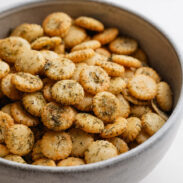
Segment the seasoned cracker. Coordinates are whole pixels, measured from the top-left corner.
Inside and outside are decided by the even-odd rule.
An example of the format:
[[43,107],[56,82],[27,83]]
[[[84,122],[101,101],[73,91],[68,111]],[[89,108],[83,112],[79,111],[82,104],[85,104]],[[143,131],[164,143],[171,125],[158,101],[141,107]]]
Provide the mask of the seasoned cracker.
[[94,51],[97,53],[108,58],[112,57],[111,56],[111,54],[106,48],[102,47],[100,48],[98,48]]
[[89,48],[90,49],[86,49],[75,51],[74,51],[65,55],[65,57],[71,60],[75,63],[81,62],[86,60],[90,58],[94,55],[95,51],[94,53],[93,49]]
[[51,61],[55,59],[58,59],[59,57],[59,55],[53,51],[47,50],[41,50],[40,52],[43,56],[45,59],[46,63],[49,61]]
[[122,137],[123,138],[124,138],[126,142],[132,141],[135,140],[135,139],[140,132],[142,127],[142,123],[140,119],[136,117],[129,117],[131,118],[127,118],[127,122],[128,121],[126,130],[123,132]]
[[84,63],[85,63],[90,66],[95,66],[96,62],[99,61],[107,61],[107,57],[106,57],[95,52],[93,56],[90,58],[85,60]]
[[157,92],[157,85],[155,81],[150,77],[145,75],[140,74],[135,76],[128,82],[128,88],[131,95],[138,99],[143,100],[150,100],[154,98],[156,96]]
[[7,130],[8,129],[12,126],[14,125],[14,121],[12,117],[6,113],[5,113],[1,111],[0,112],[0,143],[3,143],[5,139],[5,133]]
[[75,65],[71,60],[64,58],[58,57],[60,58],[55,58],[57,59],[47,61],[44,68],[45,72],[45,75],[49,78],[53,80],[60,80],[67,79],[71,78],[73,74],[75,69]]
[[156,81],[158,83],[159,83],[161,79],[157,72],[153,69],[149,67],[141,67],[137,69],[135,73],[137,75],[142,74],[150,77]]
[[156,99],[159,106],[163,111],[167,112],[171,111],[173,104],[173,98],[171,89],[168,83],[166,82],[160,82],[159,84],[158,82],[157,89],[158,87],[157,92],[157,94]]
[[119,37],[117,38],[109,44],[109,48],[111,51],[112,52],[117,54],[128,55],[129,55],[135,52],[138,46],[137,42],[133,39],[124,37]]
[[133,67],[137,68],[141,67],[141,62],[137,59],[133,57],[125,55],[119,55],[113,54],[112,57],[112,61],[121,65],[122,65],[126,67]]
[[129,83],[127,82],[133,78],[135,74],[134,70],[131,69],[133,68],[125,68],[125,72],[123,78],[126,83]]
[[78,113],[76,116],[75,123],[77,128],[80,128],[86,132],[91,133],[101,133],[104,128],[104,124],[103,121],[96,117],[90,114],[86,113]]
[[147,139],[148,141],[148,139],[150,136],[142,130],[136,138],[136,142],[139,144],[141,144],[145,142]]
[[72,25],[69,30],[67,34],[64,38],[64,41],[66,48],[71,48],[79,44],[85,40],[87,36],[87,34],[85,30],[75,25]]
[[41,26],[37,24],[31,24],[26,23],[22,24],[18,26],[12,31],[11,36],[17,36],[21,37],[25,39],[29,42],[31,42],[42,36],[43,36],[43,30]]
[[52,95],[53,99],[54,99],[58,102],[65,105],[73,105],[79,103],[84,97],[84,91],[81,85],[77,82],[73,80],[63,80],[56,82],[53,86],[51,90]]
[[56,167],[54,166],[56,166],[55,161],[51,160],[53,159],[42,158],[40,159],[39,159],[33,162],[32,165],[46,166]]
[[87,67],[87,64],[85,63],[78,63],[76,64],[75,65],[75,69],[71,79],[79,82],[80,76],[80,74],[81,70]]
[[4,157],[8,155],[9,154],[9,150],[8,149],[5,145],[1,144],[0,145],[0,157]]
[[41,143],[42,152],[46,157],[54,160],[58,160],[67,158],[70,154],[72,150],[72,142],[70,137],[67,133],[63,132],[46,132],[43,137]]
[[52,81],[48,82],[50,83],[45,84],[44,88],[43,89],[43,95],[45,99],[49,102],[53,101],[53,100],[51,92],[52,87],[54,84],[54,82]]
[[22,92],[21,92],[18,90],[16,88],[13,84],[12,81],[12,76],[13,78],[14,74],[10,73],[1,80],[1,89],[2,93],[8,97],[9,98],[13,100],[20,100],[22,97]]
[[110,82],[109,76],[108,75],[105,70],[97,66],[89,66],[87,67],[81,71],[80,76],[80,82],[83,87],[87,92],[91,94],[95,94],[99,92],[107,90],[109,86]]
[[4,105],[0,110],[1,111],[5,113],[6,113],[12,117],[11,112],[11,102],[10,104]]
[[118,98],[120,106],[119,113],[120,113],[119,116],[126,118],[129,116],[130,112],[130,105],[128,101],[124,98],[122,94],[118,94],[116,97]]
[[49,14],[44,20],[42,25],[45,33],[50,36],[61,36],[61,37],[65,36],[68,32],[71,25],[72,20],[70,16],[65,13],[61,12],[54,12],[56,13]]
[[13,75],[11,80],[12,82],[18,90],[25,92],[32,92],[39,91],[43,86],[42,80],[37,76],[31,74],[29,73],[19,72]]
[[68,158],[67,158],[63,160],[62,160],[59,162],[58,162],[57,166],[75,166],[84,165],[85,164],[84,160],[80,158],[70,157]]
[[24,50],[26,51],[22,51],[21,54],[18,55],[16,60],[15,63],[15,68],[17,72],[25,72],[30,73],[34,75],[34,74],[38,74],[43,68],[45,64],[45,59],[41,53],[37,51],[33,50]]
[[93,110],[96,116],[104,121],[105,123],[109,123],[116,119],[116,117],[118,117],[120,113],[120,105],[119,101],[116,96],[109,92],[100,92],[96,94],[93,99]]
[[39,119],[31,115],[25,110],[20,102],[15,102],[17,103],[13,103],[11,106],[11,112],[12,116],[16,122],[17,123],[22,124],[28,126],[34,126],[38,125],[39,121]]
[[73,123],[74,122],[76,113],[72,107],[68,106],[62,106],[56,103],[52,102],[51,102],[47,104],[43,107],[41,114],[41,119],[44,125],[49,129],[56,131],[66,130],[66,129],[70,128]]
[[103,61],[97,60],[95,64],[95,65],[99,66],[105,70],[108,74],[110,76],[116,77],[123,76],[125,71],[125,70],[123,66],[116,63],[107,61]]
[[120,138],[118,137],[114,137],[112,138],[106,139],[110,142],[117,148],[118,154],[121,154],[126,152],[130,149],[129,148],[126,142]]
[[154,98],[152,101],[151,99],[151,105],[154,111],[162,118],[166,121],[168,120],[168,115],[162,111],[158,108],[157,103]]
[[118,29],[116,28],[110,28],[106,29],[101,33],[94,35],[93,39],[96,40],[97,40],[103,45],[107,44],[114,40],[117,36],[119,33]]
[[65,54],[65,44],[63,42],[59,45],[56,45],[54,48],[54,52],[58,54]]
[[143,50],[139,48],[132,54],[132,56],[141,61],[141,62],[143,66],[147,66],[148,64],[147,56]]
[[90,144],[94,141],[93,137],[89,134],[85,132],[82,130],[75,128],[73,128],[69,130],[69,135],[71,136],[72,144],[72,150],[71,155],[75,157],[83,157],[85,152]]
[[85,49],[89,49],[90,48],[94,50],[101,47],[101,45],[99,41],[95,40],[88,40],[90,41],[85,41],[77,45],[72,48],[72,51],[76,51]]
[[61,44],[62,40],[60,37],[56,37],[55,35],[55,37],[51,37],[51,38],[46,36],[42,36],[44,37],[41,37],[37,39],[33,42],[31,44],[31,48],[35,50],[48,50],[53,49],[57,46]]
[[27,154],[32,150],[34,143],[34,136],[32,131],[26,126],[22,124],[16,124],[12,126],[7,129],[5,137],[5,142],[7,146],[11,153],[22,156]]
[[110,85],[108,91],[114,94],[120,94],[118,93],[122,92],[123,89],[126,88],[126,83],[122,77],[112,77],[110,80]]
[[130,112],[131,110],[130,115],[136,117],[141,118],[142,115],[148,113],[148,112],[152,112],[152,109],[148,106],[139,105],[135,105],[131,106]]
[[44,156],[42,153],[41,144],[41,140],[38,140],[34,145],[34,146],[32,150],[32,160],[34,160],[34,161],[45,157]]
[[10,71],[10,69],[9,65],[5,62],[1,60],[0,61],[0,79],[1,79],[7,75]]
[[81,16],[77,18],[74,23],[79,26],[86,29],[94,31],[100,32],[104,30],[104,25],[99,21],[93,18],[84,16]]
[[142,125],[144,130],[147,134],[151,136],[155,133],[164,125],[165,121],[164,119],[159,116],[159,115],[155,113],[150,112],[145,114],[144,114],[141,119],[142,119]]
[[106,160],[113,157],[117,156],[118,152],[117,153],[117,148],[111,143],[107,141],[103,140],[96,140],[98,141],[92,142],[88,148],[88,149],[85,153],[85,159],[86,163],[91,163],[100,162],[98,161]]
[[24,159],[20,156],[18,155],[11,154],[6,156],[3,158],[10,161],[18,162],[17,163],[27,164]]
[[28,112],[34,116],[40,117],[41,115],[42,108],[46,105],[46,102],[42,93],[40,92],[35,92],[33,93],[28,93],[23,96],[22,101],[23,104],[25,108]]
[[28,50],[26,49],[30,50],[30,46],[29,42],[22,38],[18,37],[11,36],[13,37],[4,38],[6,39],[1,40],[0,47],[0,58],[1,58],[6,61],[10,63],[14,63],[16,61],[17,57],[23,50]]
[[131,103],[137,105],[148,105],[149,103],[149,102],[144,100],[140,100],[136,98],[131,95],[130,94],[128,89],[126,88],[122,90],[122,93],[125,99]]
[[127,123],[128,123],[126,119],[122,117],[117,117],[119,118],[116,118],[112,124],[107,124],[104,128],[104,129],[101,134],[100,134],[102,138],[108,138],[115,137],[120,135],[125,131],[127,127]]
[[79,103],[74,105],[75,108],[81,111],[88,111],[86,112],[91,111],[92,111],[93,107],[93,95],[91,95],[85,92],[85,96],[84,97]]

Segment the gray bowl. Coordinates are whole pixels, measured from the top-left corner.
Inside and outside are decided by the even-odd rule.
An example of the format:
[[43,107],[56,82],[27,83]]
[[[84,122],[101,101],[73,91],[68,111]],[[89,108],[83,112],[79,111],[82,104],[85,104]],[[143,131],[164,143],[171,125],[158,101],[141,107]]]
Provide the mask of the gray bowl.
[[130,183],[136,183],[146,176],[158,163],[166,153],[176,135],[180,123],[181,113],[181,106],[183,98],[182,89],[182,65],[179,54],[174,44],[166,34],[149,21],[121,7],[115,5],[97,1],[75,0],[58,0],[60,1],[51,0],[49,1],[38,1],[27,4],[20,5],[0,13],[0,38],[5,37],[10,30],[16,26],[24,22],[35,23],[41,23],[45,16],[52,12],[59,11],[63,11],[74,17],[81,15],[83,15],[95,17],[103,22],[107,26],[111,26],[118,27],[122,34],[126,34],[137,39],[141,47],[145,50],[149,57],[150,65],[156,69],[161,75],[163,79],[169,82],[173,90],[174,96],[174,105],[172,114],[166,123],[157,133],[144,143],[136,148],[126,153],[105,161],[76,167],[45,167],[25,165],[8,161],[0,158],[0,182],[3,183],[43,183],[61,183],[59,182],[68,183],[117,183],[121,182]]

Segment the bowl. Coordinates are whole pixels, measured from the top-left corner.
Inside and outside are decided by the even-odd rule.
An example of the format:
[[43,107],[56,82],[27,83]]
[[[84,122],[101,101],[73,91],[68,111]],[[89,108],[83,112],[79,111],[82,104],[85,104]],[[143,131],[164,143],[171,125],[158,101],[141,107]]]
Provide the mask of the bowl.
[[180,56],[175,45],[169,37],[149,20],[145,18],[116,5],[99,1],[77,0],[46,0],[44,1],[32,1],[34,2],[18,5],[13,7],[0,13],[0,38],[7,36],[10,30],[20,24],[25,22],[32,23],[41,23],[45,16],[52,12],[63,11],[74,17],[81,15],[92,16],[102,21],[107,26],[119,28],[120,32],[136,39],[147,54],[149,58],[150,65],[158,71],[164,80],[168,81],[174,93],[174,103],[173,110],[166,124],[154,135],[144,143],[133,149],[128,152],[111,159],[92,164],[74,167],[46,167],[26,165],[8,161],[0,158],[0,182],[5,183],[33,183],[42,183],[40,182],[49,183],[53,182],[56,183],[64,182],[62,183],[112,183],[110,182],[117,183],[121,182],[130,183],[137,183],[149,173],[158,163],[166,153],[176,135],[180,123],[181,113],[181,105],[183,100],[182,83],[182,73],[183,67],[180,58]]

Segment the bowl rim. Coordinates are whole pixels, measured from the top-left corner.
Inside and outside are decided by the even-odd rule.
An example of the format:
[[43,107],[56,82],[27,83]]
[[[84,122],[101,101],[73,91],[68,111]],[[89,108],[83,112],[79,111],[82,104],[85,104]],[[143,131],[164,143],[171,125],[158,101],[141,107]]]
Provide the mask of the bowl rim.
[[[110,2],[103,0],[78,0],[74,2],[76,3],[83,2],[88,3],[86,2],[100,4],[110,6],[126,12],[141,19],[153,28],[163,36],[169,43],[173,48],[178,58],[181,71],[181,89],[179,98],[177,103],[169,118],[163,127],[151,137],[148,140],[127,152],[110,159],[99,162],[84,165],[80,166],[66,167],[57,167],[39,166],[26,164],[22,164],[14,162],[1,158],[0,159],[0,164],[6,166],[18,169],[32,171],[30,172],[59,173],[86,172],[88,171],[100,169],[107,167],[122,161],[127,160],[136,156],[147,149],[152,144],[156,142],[175,122],[177,116],[181,115],[181,105],[183,102],[183,62],[182,64],[183,56],[181,53],[180,49],[168,33],[161,27],[147,17],[133,10],[130,10],[127,6],[123,6],[116,2]],[[73,0],[66,0],[68,1],[60,0],[33,0],[31,1],[14,3],[14,4],[4,8],[0,8],[0,16],[5,16],[14,12],[21,10],[30,8],[40,4],[60,3],[67,3],[75,1]]]

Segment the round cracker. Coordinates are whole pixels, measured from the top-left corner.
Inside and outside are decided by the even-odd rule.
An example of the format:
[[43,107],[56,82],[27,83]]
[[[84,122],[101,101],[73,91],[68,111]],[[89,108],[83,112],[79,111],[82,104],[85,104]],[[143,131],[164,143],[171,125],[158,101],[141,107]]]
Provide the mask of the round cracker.
[[122,137],[126,140],[124,141],[130,142],[128,141],[133,141],[137,136],[140,132],[142,127],[142,123],[140,119],[136,117],[129,117],[131,118],[127,118],[128,123],[127,124],[126,130],[123,132]]
[[106,139],[110,142],[117,148],[118,154],[121,154],[126,152],[130,149],[129,148],[126,142],[120,138],[118,137],[114,137],[112,138]]
[[65,105],[73,105],[79,103],[84,97],[84,91],[81,85],[77,82],[73,80],[61,80],[63,81],[59,81],[54,84],[51,90],[52,95],[53,99],[54,99],[58,102]]
[[127,121],[126,119],[122,117],[117,117],[119,118],[116,118],[112,124],[107,124],[104,128],[104,129],[101,134],[100,134],[102,138],[108,138],[115,137],[120,135],[126,130],[127,126]]
[[23,124],[27,126],[35,126],[39,124],[39,119],[35,117],[34,117],[28,113],[27,112],[23,107],[21,103],[19,102],[15,102],[17,103],[13,103],[11,106],[11,112],[12,116],[16,122],[16,123]]
[[30,44],[24,39],[19,37],[15,37],[14,36],[6,38],[2,40],[1,39],[0,50],[0,58],[1,58],[6,61],[10,63],[14,63],[16,61],[17,57],[23,50],[28,50],[26,49],[30,50]]
[[18,36],[23,38],[30,42],[31,42],[42,36],[43,36],[43,30],[41,26],[37,24],[31,24],[25,23],[23,24],[22,24],[18,26],[12,31],[11,36]]
[[94,141],[93,137],[89,134],[82,130],[74,128],[73,128],[69,130],[69,135],[71,136],[72,144],[72,150],[71,155],[75,157],[83,157],[85,152],[90,144]]
[[33,92],[38,91],[43,87],[43,83],[41,79],[37,76],[31,74],[29,73],[19,72],[17,73],[12,76],[12,80],[11,80],[12,82],[18,90],[25,92]]
[[104,30],[104,25],[99,21],[93,18],[84,16],[81,16],[77,18],[74,23],[79,26],[86,29],[94,31],[100,32]]
[[22,156],[27,154],[32,150],[34,143],[34,136],[32,131],[26,126],[22,124],[16,124],[12,126],[6,131],[5,142],[7,146],[11,153]]
[[138,46],[137,42],[133,39],[125,37],[119,37],[117,38],[113,41],[110,43],[109,48],[112,52],[118,54],[129,55],[136,51],[136,50]]
[[60,80],[67,79],[71,78],[73,74],[75,69],[75,65],[71,60],[64,58],[58,57],[60,58],[58,58],[51,60],[47,61],[44,68],[45,75],[49,78],[53,80]]
[[142,75],[137,75],[135,76],[129,81],[128,86],[130,94],[136,98],[142,100],[150,100],[154,98],[156,96],[157,92],[157,85],[156,83],[151,77],[147,76],[140,74]]
[[105,29],[102,33],[97,33],[99,34],[94,35],[93,39],[96,40],[97,40],[103,45],[107,44],[114,40],[117,36],[119,33],[118,29],[116,28],[107,28],[109,29]]
[[90,114],[86,113],[78,113],[76,116],[75,122],[76,126],[76,127],[80,128],[86,132],[91,133],[101,133],[104,128],[104,124],[103,121],[96,117]]
[[13,78],[14,74],[10,73],[1,80],[1,89],[4,95],[5,95],[9,98],[13,100],[20,100],[22,97],[22,92],[21,92],[18,90],[16,88],[13,84],[12,81],[12,76]]
[[46,157],[54,160],[58,160],[67,158],[70,154],[72,150],[72,142],[70,137],[67,133],[63,132],[46,132],[43,137],[41,143],[42,152]]
[[156,99],[159,106],[163,111],[167,112],[171,111],[173,104],[173,98],[171,89],[169,85],[167,84],[169,83],[164,82],[160,82],[159,84],[158,82],[157,89],[158,87],[157,92],[157,94]]
[[80,82],[83,87],[87,92],[91,94],[95,94],[99,92],[107,90],[109,86],[110,82],[110,80],[108,74],[101,68],[97,66],[88,66],[81,71],[80,76]]
[[52,159],[42,158],[40,159],[39,159],[33,162],[32,165],[46,166],[56,167],[55,166],[57,165],[55,163]]
[[43,68],[45,64],[45,59],[41,53],[37,51],[33,50],[26,50],[22,52],[20,52],[22,53],[18,55],[16,60],[15,63],[15,68],[17,72],[25,72],[30,73],[34,75],[34,74],[38,74]]
[[5,113],[1,111],[0,112],[0,143],[3,143],[5,139],[5,133],[7,130],[9,128],[14,125],[14,121],[12,117],[6,113]]
[[25,108],[28,112],[34,116],[40,117],[41,115],[42,108],[46,105],[46,102],[44,98],[42,93],[40,92],[36,92],[32,93],[28,93],[23,96],[22,101],[23,104]]
[[70,28],[72,19],[71,20],[70,16],[65,13],[61,12],[55,12],[51,14],[50,14],[44,19],[43,24],[43,26],[42,24],[44,30],[47,35],[52,36],[60,36],[62,37],[66,35],[67,32],[68,34],[69,28]]
[[115,146],[111,143],[107,141],[102,140],[98,140],[96,141],[91,143],[91,144],[88,148],[88,149],[85,153],[85,161],[88,163],[93,163],[98,162],[104,160],[106,160],[113,157],[117,156],[117,150]]
[[120,105],[119,101],[116,96],[109,92],[100,92],[95,95],[93,99],[93,110],[96,116],[101,119],[105,122],[108,123],[112,122],[115,118],[119,116]]
[[57,166],[78,166],[86,164],[85,163],[83,159],[72,157],[68,157],[70,158],[67,158],[58,162]]
[[75,119],[75,117],[76,113],[72,107],[68,106],[62,106],[53,102],[51,102],[47,104],[43,107],[41,114],[41,119],[44,125],[49,129],[56,131],[66,130],[66,129],[70,128],[73,123],[73,122]]
[[21,156],[17,155],[11,154],[4,157],[4,159],[11,161],[13,161],[17,163],[27,164],[26,163],[25,161]]
[[10,71],[10,68],[8,64],[1,60],[0,61],[0,79],[1,79],[7,75]]
[[145,114],[142,117],[142,123],[144,131],[151,136],[154,134],[164,125],[165,121],[164,119],[159,116],[159,115],[155,113],[150,112]]

